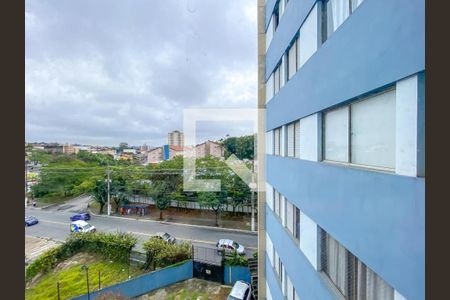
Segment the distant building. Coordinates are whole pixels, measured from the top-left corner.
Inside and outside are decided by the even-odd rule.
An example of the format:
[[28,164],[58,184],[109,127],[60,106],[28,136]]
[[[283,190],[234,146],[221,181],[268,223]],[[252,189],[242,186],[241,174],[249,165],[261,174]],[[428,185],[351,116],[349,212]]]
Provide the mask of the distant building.
[[181,146],[169,145],[169,155],[168,159],[171,159],[175,157],[176,156],[183,156],[184,152],[184,148]]
[[196,157],[199,158],[203,158],[210,155],[211,156],[218,158],[223,158],[224,156],[224,148],[218,143],[211,141],[207,141],[200,144],[196,145]]
[[158,147],[148,151],[148,154],[147,163],[158,163],[164,160],[163,149],[163,147]]
[[168,134],[168,145],[183,146],[184,144],[184,135],[181,131],[175,130],[169,133]]
[[70,144],[65,144],[64,146],[63,144],[63,148],[62,152],[65,154],[76,154],[77,152],[74,146]]
[[63,153],[63,146],[56,143],[49,143],[44,145],[44,150],[48,152],[49,153],[55,154],[58,153]]
[[130,148],[128,149],[123,149],[123,151],[121,152],[128,154],[133,154],[133,155],[137,154],[137,150],[135,149]]

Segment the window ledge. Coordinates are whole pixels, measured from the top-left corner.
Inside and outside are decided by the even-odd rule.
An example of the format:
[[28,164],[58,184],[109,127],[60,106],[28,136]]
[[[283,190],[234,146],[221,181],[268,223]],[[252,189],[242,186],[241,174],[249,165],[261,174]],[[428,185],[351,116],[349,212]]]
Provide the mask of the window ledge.
[[364,165],[336,161],[328,160],[323,160],[320,162],[327,164],[333,165],[350,168],[356,169],[369,171],[380,172],[388,174],[395,174],[395,169],[380,167]]

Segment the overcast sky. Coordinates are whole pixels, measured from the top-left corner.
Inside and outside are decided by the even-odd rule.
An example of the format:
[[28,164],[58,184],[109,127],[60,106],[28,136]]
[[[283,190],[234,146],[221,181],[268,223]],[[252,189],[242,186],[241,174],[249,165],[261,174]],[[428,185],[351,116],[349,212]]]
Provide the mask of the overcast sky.
[[[134,145],[145,144],[155,146],[167,143],[167,133],[175,129],[182,129],[182,114],[184,108],[256,107],[257,95],[256,0],[160,0],[110,1],[77,0],[27,1],[25,13],[26,31],[25,65],[26,141],[114,145],[124,142]],[[215,139],[228,134],[233,135],[248,134],[252,126],[244,123],[228,124],[201,127],[201,137]]]

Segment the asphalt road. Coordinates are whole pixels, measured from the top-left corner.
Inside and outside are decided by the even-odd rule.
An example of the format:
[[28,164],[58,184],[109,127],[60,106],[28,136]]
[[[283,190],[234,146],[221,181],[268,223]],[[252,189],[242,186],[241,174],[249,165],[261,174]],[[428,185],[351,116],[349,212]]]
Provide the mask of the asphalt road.
[[[189,240],[195,245],[200,245],[210,247],[214,247],[216,243],[219,239],[231,239],[245,246],[247,250],[247,255],[250,256],[256,250],[257,244],[257,235],[255,234],[240,232],[231,232],[213,228],[196,227],[182,224],[169,224],[155,221],[128,219],[118,217],[96,216],[93,215],[89,223],[95,226],[98,231],[110,232],[114,232],[118,231],[131,233],[137,236],[139,240],[137,250],[141,249],[141,242],[148,239],[152,235],[158,232],[167,232],[173,235],[179,240]],[[29,207],[25,209],[25,215],[32,215],[38,218],[39,224],[25,228],[25,235],[48,238],[59,241],[63,241],[70,234],[69,229],[70,222],[69,218],[74,212],[56,207],[52,209],[44,209]]]

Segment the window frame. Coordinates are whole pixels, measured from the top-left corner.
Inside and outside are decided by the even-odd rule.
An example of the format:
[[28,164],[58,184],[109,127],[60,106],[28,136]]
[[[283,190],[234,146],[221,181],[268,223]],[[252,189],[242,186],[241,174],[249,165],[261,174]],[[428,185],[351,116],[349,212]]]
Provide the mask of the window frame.
[[[354,101],[349,102],[343,105],[338,106],[322,111],[322,116],[321,129],[322,133],[321,138],[321,145],[322,143],[321,152],[322,162],[335,164],[359,168],[365,169],[369,169],[391,173],[395,173],[395,165],[392,167],[388,167],[354,163],[353,161],[352,154],[352,106],[358,103],[370,100],[374,98],[383,94],[393,92],[395,93],[396,89],[395,84],[389,87],[382,90],[367,94],[359,97]],[[348,145],[347,153],[348,161],[340,161],[329,159],[327,159],[325,151],[326,147],[326,127],[325,114],[341,109],[345,108],[346,106],[348,109],[347,113],[348,129],[347,135]]]

